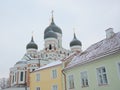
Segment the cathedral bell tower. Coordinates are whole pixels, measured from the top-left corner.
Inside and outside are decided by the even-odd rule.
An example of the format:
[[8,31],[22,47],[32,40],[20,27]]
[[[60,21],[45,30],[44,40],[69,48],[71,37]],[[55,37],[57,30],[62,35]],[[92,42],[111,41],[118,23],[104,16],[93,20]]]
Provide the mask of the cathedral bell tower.
[[54,32],[53,31],[51,28],[44,36],[45,44],[45,51],[49,52],[52,51],[56,51],[58,49],[58,45],[57,34]]
[[[62,30],[54,23],[54,18],[53,18],[53,11],[52,11],[52,18],[51,18],[51,22],[50,25],[45,30],[44,32],[44,39],[45,39],[45,49],[46,49],[46,46],[48,43],[47,41],[48,41],[48,38],[49,38],[49,41],[51,37],[53,38],[54,37],[57,40],[56,46],[57,45],[56,48],[62,48]],[[46,40],[46,36],[47,36],[47,40]],[[53,35],[53,32],[54,32],[54,35]],[[53,35],[52,37],[51,35]],[[55,35],[55,34],[57,34]],[[56,36],[57,35],[57,37]],[[50,36],[48,37],[48,36]],[[51,44],[53,44],[51,43]],[[51,47],[51,45],[50,46]],[[50,34],[49,33],[50,33]],[[51,33],[52,33],[52,34]],[[47,46],[48,47],[48,46]],[[51,49],[51,48],[50,49]]]
[[34,40],[32,35],[31,40],[27,45],[26,47],[27,53],[28,55],[33,58],[37,58],[38,57],[37,54],[38,47],[36,43],[35,44]]
[[72,52],[82,52],[81,47],[82,47],[82,43],[78,40],[74,32],[74,36],[73,39],[70,43],[70,47]]

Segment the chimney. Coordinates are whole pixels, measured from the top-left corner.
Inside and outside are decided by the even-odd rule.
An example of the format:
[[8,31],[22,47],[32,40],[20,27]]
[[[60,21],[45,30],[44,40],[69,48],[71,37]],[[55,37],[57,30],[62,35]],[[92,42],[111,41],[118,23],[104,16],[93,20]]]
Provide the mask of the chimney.
[[106,31],[105,29],[106,33],[106,38],[108,39],[114,36],[115,32],[114,34],[113,28],[108,28]]

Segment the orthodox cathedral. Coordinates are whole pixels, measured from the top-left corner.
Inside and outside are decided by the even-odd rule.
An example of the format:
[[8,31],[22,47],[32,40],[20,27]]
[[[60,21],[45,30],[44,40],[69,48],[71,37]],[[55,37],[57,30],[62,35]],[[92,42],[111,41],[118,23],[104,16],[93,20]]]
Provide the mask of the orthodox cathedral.
[[69,56],[70,55],[75,52],[82,52],[81,47],[82,47],[82,43],[78,40],[74,32],[73,40],[70,42],[70,46],[71,50],[68,50],[62,47],[62,30],[55,24],[54,19],[52,14],[51,22],[49,26],[44,30],[44,48],[42,50],[38,50],[38,46],[37,45],[34,41],[34,37],[32,35],[31,40],[26,46],[26,52],[21,60],[17,62],[16,63],[13,67],[10,68],[10,86],[13,87],[17,87],[28,86],[29,88],[30,80],[29,82],[30,78],[30,73],[36,69],[40,67],[55,61],[58,60],[64,59],[64,58]]

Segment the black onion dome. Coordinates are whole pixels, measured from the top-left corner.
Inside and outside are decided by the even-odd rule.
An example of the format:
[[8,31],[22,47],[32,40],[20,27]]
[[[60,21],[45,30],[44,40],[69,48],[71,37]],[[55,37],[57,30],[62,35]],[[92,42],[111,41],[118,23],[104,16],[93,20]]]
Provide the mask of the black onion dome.
[[44,34],[45,34],[51,30],[51,29],[55,32],[62,34],[62,30],[55,24],[53,19],[52,17],[52,21],[50,25],[45,29]]
[[70,47],[75,46],[77,45],[82,46],[82,44],[76,37],[75,32],[74,34],[74,38],[73,39],[70,43]]
[[51,28],[50,31],[49,31],[45,34],[44,35],[44,39],[49,38],[53,38],[57,39],[57,34],[54,32],[53,31]]
[[33,37],[32,35],[31,42],[27,44],[26,49],[38,49],[38,47],[36,43],[34,42]]

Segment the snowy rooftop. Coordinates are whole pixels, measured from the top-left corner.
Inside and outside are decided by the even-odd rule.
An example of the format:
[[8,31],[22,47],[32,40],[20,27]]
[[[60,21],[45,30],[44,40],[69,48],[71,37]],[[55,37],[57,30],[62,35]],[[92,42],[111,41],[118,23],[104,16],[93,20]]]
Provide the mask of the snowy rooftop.
[[68,65],[66,68],[66,69],[69,68],[73,67],[74,66],[86,63],[97,59],[113,53],[118,50],[120,50],[120,32],[116,33],[115,32],[113,36],[109,38],[105,38],[105,39],[99,42],[92,45],[82,53],[78,56],[74,58],[73,59]]
[[58,60],[53,62],[52,62],[48,64],[37,69],[35,71],[47,68],[51,67],[62,64],[62,61]]

